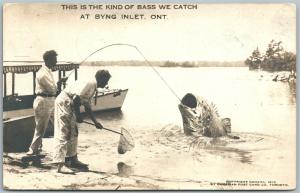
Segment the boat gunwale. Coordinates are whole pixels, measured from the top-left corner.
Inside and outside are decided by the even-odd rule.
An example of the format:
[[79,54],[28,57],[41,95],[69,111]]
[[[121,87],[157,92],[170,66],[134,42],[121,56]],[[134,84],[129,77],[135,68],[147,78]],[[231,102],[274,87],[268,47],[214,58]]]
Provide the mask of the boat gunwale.
[[15,121],[18,121],[24,119],[30,118],[36,116],[33,114],[28,115],[20,116],[9,118],[8,119],[3,121],[3,124]]
[[[98,97],[96,98],[101,97],[114,94],[119,91],[115,91],[113,92],[105,93],[97,95],[98,96],[93,96],[93,98],[95,98]],[[121,94],[123,91],[125,93],[126,92],[127,93],[129,89],[128,88],[126,89],[118,89],[121,90]]]

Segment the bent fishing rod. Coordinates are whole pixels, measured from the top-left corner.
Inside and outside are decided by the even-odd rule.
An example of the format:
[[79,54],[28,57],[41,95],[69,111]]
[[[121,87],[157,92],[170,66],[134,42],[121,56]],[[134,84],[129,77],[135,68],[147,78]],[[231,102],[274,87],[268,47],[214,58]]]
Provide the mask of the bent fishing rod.
[[[116,46],[124,46],[135,47],[134,45],[128,44],[118,43],[114,43],[116,44],[111,44],[100,48],[90,54],[80,62],[79,61],[79,65],[80,65],[84,62],[90,57],[96,53],[109,47]],[[66,77],[68,77],[74,72],[74,68],[69,75]]]
[[[154,67],[148,60],[144,55],[137,47],[137,46],[130,44],[120,43],[116,43],[114,44],[110,44],[100,48],[93,52],[89,55],[83,60],[78,64],[80,65],[84,62],[90,57],[96,53],[100,51],[109,47],[116,46],[126,46],[134,48],[143,58],[144,60],[154,71],[164,83],[167,87],[177,99],[181,102],[181,100],[176,93],[170,86],[167,82]],[[74,69],[73,69],[69,75],[68,74],[67,79],[73,73]]]

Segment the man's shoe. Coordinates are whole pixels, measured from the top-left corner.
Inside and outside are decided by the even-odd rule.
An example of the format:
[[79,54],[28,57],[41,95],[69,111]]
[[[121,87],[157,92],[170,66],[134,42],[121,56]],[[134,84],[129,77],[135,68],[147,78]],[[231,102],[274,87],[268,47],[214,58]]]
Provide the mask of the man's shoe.
[[80,160],[79,162],[78,158],[76,154],[75,156],[67,158],[66,159],[66,164],[68,167],[75,168],[88,168],[88,164],[82,163]]
[[58,173],[67,174],[75,174],[75,172],[71,169],[69,168],[64,164],[60,166],[58,166],[58,170],[57,171]]
[[33,151],[31,148],[26,154],[29,156],[35,156],[40,154],[40,151]]

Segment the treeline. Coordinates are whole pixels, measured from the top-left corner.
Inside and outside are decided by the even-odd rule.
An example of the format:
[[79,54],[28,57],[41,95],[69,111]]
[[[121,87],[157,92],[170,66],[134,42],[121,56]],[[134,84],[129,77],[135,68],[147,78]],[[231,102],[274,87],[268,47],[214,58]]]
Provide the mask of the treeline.
[[245,67],[245,66],[244,62],[240,61],[223,62],[213,61],[195,61],[191,62],[189,61],[179,62],[167,61],[160,67]]
[[[184,67],[188,68],[193,67],[245,67],[245,65],[243,61],[224,62],[210,61],[179,61],[181,62],[175,61],[149,61],[152,66],[169,67]],[[149,66],[149,65],[146,61],[132,60],[123,60],[121,61],[98,61],[84,62],[83,65],[90,66]]]
[[296,56],[294,53],[285,51],[282,46],[282,42],[281,41],[277,42],[275,40],[271,40],[265,53],[261,53],[257,47],[252,53],[245,61],[245,64],[250,67],[249,68],[250,70],[263,69],[261,70],[272,71],[290,71],[295,72],[296,70]]

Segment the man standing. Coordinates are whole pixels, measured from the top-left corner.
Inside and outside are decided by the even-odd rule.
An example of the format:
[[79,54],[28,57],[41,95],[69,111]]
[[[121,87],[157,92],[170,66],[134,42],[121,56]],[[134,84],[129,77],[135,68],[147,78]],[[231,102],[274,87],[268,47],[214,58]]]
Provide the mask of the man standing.
[[107,84],[111,76],[109,72],[105,70],[100,70],[96,72],[95,78],[89,81],[84,82],[80,81],[76,81],[71,85],[64,89],[58,96],[55,101],[55,110],[54,117],[55,115],[54,132],[54,152],[53,163],[58,163],[58,168],[57,172],[62,173],[74,173],[69,167],[74,168],[87,168],[87,164],[82,163],[78,159],[77,153],[78,133],[78,129],[77,122],[82,122],[82,119],[80,115],[80,105],[84,106],[86,112],[99,130],[104,127],[95,119],[90,104],[92,98],[97,91],[97,88],[104,88]]
[[28,155],[36,155],[40,153],[42,146],[42,139],[47,128],[50,118],[53,117],[54,105],[54,101],[57,94],[57,87],[61,86],[62,82],[66,82],[67,78],[63,78],[57,82],[57,86],[54,79],[51,68],[55,66],[57,62],[57,53],[53,50],[44,52],[43,58],[45,65],[42,66],[37,73],[36,79],[35,80],[36,84],[36,88],[35,93],[36,93],[36,97],[34,101],[33,106],[35,117],[35,122],[36,124],[34,136],[29,150]]

